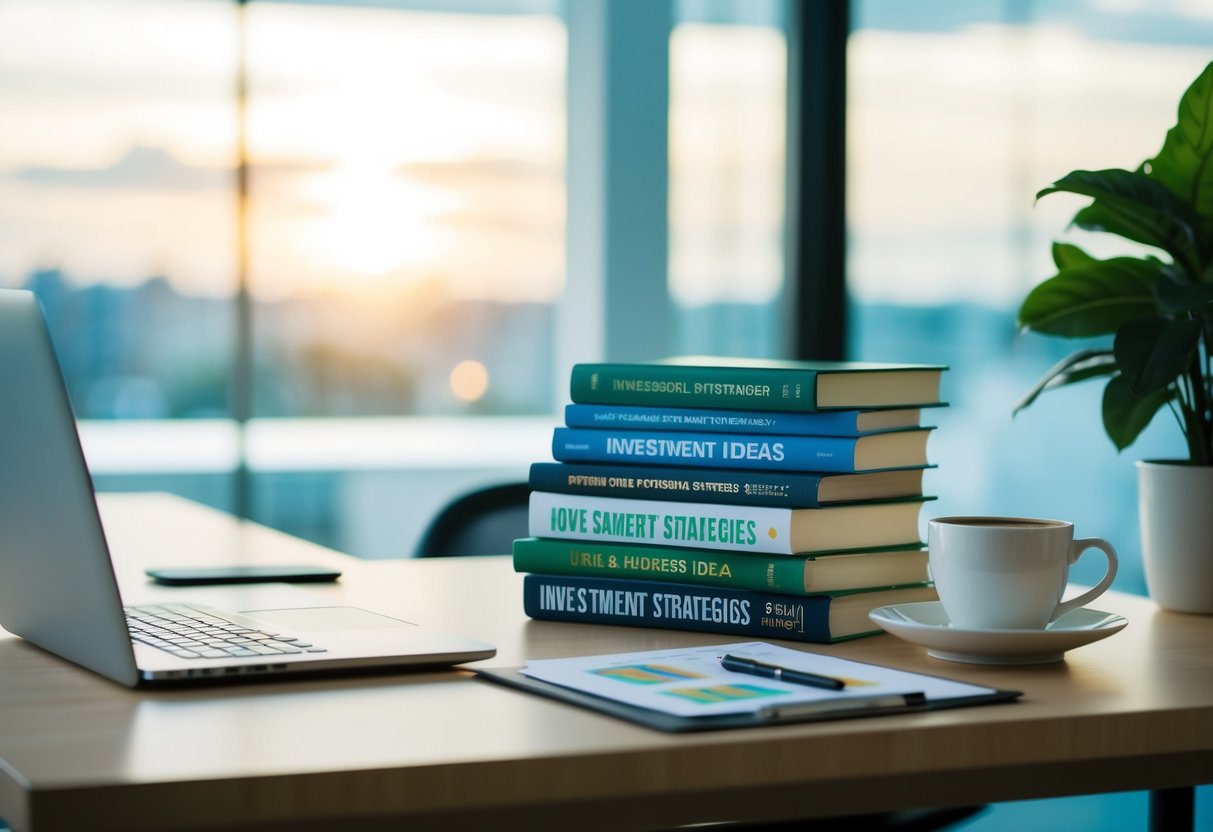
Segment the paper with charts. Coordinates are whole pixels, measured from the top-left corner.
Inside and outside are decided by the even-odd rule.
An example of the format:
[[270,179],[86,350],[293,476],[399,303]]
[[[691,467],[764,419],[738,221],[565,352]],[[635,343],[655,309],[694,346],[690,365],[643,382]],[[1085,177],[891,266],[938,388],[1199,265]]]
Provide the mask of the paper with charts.
[[[919,693],[932,700],[988,694],[989,688],[758,642],[747,642],[700,647],[531,661],[521,671],[526,676],[637,707],[687,717],[757,712],[802,703],[842,702],[846,700]],[[768,663],[843,679],[847,686],[839,692],[723,670],[719,659],[726,654],[738,655]]]

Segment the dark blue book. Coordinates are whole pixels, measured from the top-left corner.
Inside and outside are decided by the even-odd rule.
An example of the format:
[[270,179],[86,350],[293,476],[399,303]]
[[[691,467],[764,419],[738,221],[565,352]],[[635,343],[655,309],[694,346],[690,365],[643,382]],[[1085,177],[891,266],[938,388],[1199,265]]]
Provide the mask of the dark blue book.
[[687,630],[820,643],[828,643],[883,632],[868,617],[868,612],[885,605],[938,600],[932,585],[796,596],[755,591],[654,581],[530,574],[524,578],[524,611],[529,617],[541,620]]
[[719,468],[850,473],[874,470],[924,467],[928,464],[926,450],[930,429],[905,430],[854,437],[739,435],[729,434],[557,427],[554,431],[552,450],[555,460],[572,462],[603,462]]
[[717,409],[651,407],[600,404],[567,404],[565,410],[565,422],[568,427],[589,428],[603,428],[751,434],[840,436],[850,437],[894,430],[912,429],[920,426],[921,410],[916,408],[888,410],[854,410],[801,413],[725,410]]
[[579,495],[793,508],[811,508],[834,503],[891,499],[921,496],[923,492],[923,468],[844,474],[835,474],[633,465],[629,464],[540,462],[531,465],[529,483],[532,490]]

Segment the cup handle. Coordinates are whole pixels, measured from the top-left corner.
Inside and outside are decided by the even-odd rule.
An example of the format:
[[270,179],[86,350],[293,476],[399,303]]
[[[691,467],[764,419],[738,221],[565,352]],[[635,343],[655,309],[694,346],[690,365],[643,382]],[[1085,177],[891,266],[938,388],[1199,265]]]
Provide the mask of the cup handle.
[[1074,598],[1059,604],[1050,618],[1050,623],[1070,611],[1081,607],[1103,594],[1111,585],[1117,573],[1118,565],[1118,559],[1115,550],[1108,541],[1098,538],[1075,539],[1071,550],[1070,563],[1074,564],[1086,550],[1092,548],[1100,549],[1108,560],[1108,568],[1106,573],[1099,583],[1091,589]]

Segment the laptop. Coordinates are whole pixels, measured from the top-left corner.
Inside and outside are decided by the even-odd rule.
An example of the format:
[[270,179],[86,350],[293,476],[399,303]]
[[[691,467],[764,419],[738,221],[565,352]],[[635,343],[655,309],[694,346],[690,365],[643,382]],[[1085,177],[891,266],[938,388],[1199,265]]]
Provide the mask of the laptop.
[[[226,679],[231,677],[389,668],[445,666],[495,656],[495,646],[433,631],[388,615],[353,607],[317,606],[315,597],[296,589],[289,603],[273,609],[259,605],[256,592],[248,595],[252,605],[225,611],[184,598],[173,603],[124,608],[76,428],[74,416],[41,309],[31,291],[0,289],[0,626],[43,649],[125,685]],[[264,587],[261,597],[283,598]]]

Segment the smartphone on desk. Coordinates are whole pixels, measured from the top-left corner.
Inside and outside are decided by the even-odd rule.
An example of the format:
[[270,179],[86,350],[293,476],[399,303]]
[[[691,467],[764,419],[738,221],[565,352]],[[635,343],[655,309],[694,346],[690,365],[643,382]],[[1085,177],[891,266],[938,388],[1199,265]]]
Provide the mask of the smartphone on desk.
[[335,581],[341,575],[340,571],[332,568],[309,565],[249,565],[243,566],[160,568],[147,569],[146,574],[159,584],[174,586],[186,586],[275,582],[304,583]]

